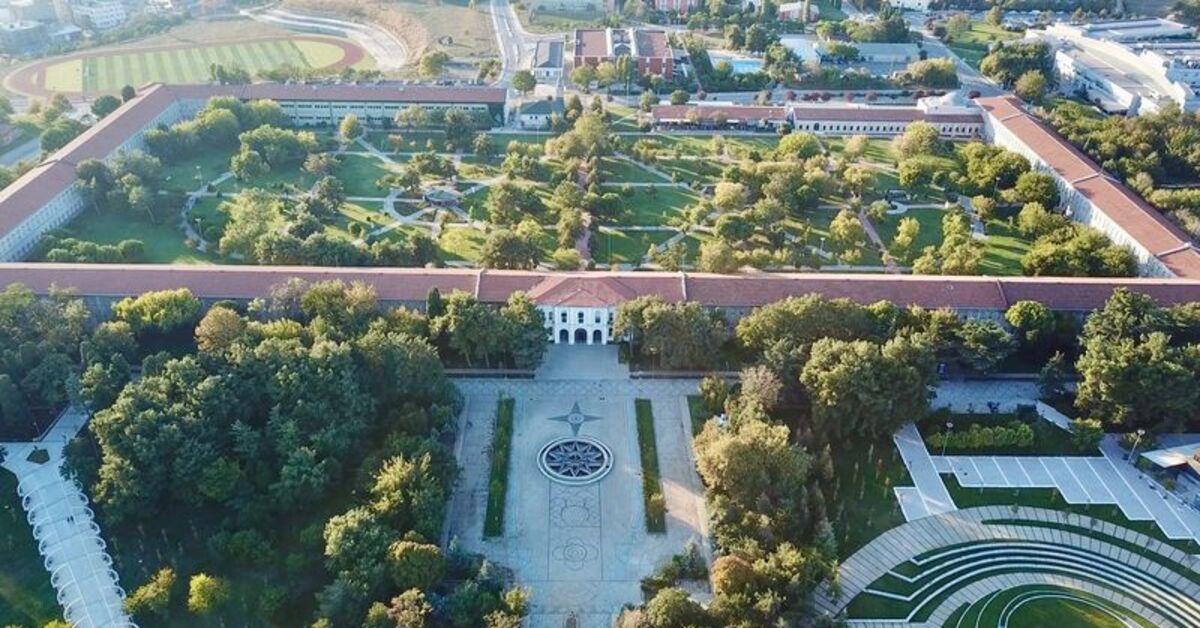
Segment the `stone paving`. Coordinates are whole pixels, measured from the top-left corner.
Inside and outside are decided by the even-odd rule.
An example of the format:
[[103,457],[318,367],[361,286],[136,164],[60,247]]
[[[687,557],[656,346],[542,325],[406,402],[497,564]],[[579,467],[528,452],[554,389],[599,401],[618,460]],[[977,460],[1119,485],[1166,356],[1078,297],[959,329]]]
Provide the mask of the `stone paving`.
[[[692,459],[690,419],[685,396],[697,390],[697,380],[631,380],[626,367],[617,363],[615,346],[562,347],[552,346],[534,380],[456,379],[467,403],[461,418],[457,457],[464,463],[448,517],[444,540],[455,539],[461,549],[480,553],[513,571],[516,582],[532,588],[530,627],[561,627],[573,616],[579,628],[611,626],[622,606],[641,602],[640,580],[672,556],[683,551],[690,540],[708,548],[703,490]],[[576,435],[598,439],[612,451],[613,469],[596,483],[568,487],[547,478],[536,465],[539,452],[549,440]],[[488,458],[497,398],[502,394],[515,398],[514,427],[503,537],[484,539],[482,534],[488,483]],[[646,533],[634,406],[634,398],[649,398],[652,406],[667,515],[667,534]],[[565,418],[577,403],[584,420],[573,423]]]
[[[65,479],[60,472],[65,444],[87,423],[88,413],[78,408],[68,408],[39,442],[0,443],[6,454],[2,466],[18,476],[18,491],[35,539],[66,619],[76,628],[122,628],[135,626],[122,607],[124,592],[118,584],[118,578],[84,492],[76,481]],[[42,463],[27,460],[35,450],[46,452],[49,461]]]
[[[1105,521],[1058,511],[1024,507],[993,506],[959,510],[910,522],[889,530],[847,559],[839,567],[840,596],[834,599],[826,588],[814,595],[816,608],[831,613],[838,613],[856,596],[897,565],[934,550],[964,543],[993,542],[995,547],[1018,546],[1069,547],[1075,555],[1084,552],[1096,556],[1093,562],[1115,563],[1141,581],[1144,585],[1130,586],[1125,581],[1107,583],[1113,586],[1103,588],[1105,597],[1147,618],[1161,617],[1143,604],[1123,603],[1115,590],[1143,600],[1152,599],[1161,611],[1200,620],[1200,585],[1161,565],[1164,561],[1194,572],[1200,569],[1200,559],[1135,531]],[[976,580],[957,589],[947,588],[948,597],[940,601],[925,625],[940,626],[962,603],[979,599],[989,593],[1025,584],[1063,584],[1064,574],[1043,566],[1040,561],[1031,561],[1025,565],[1030,571],[1017,574],[1001,574]],[[1158,557],[1158,563],[1114,543],[1059,528],[1049,527],[1045,524],[1073,526],[1118,539]],[[966,578],[986,575],[987,558],[970,560]],[[860,620],[852,623],[859,625],[923,625],[902,621]],[[995,520],[1041,522],[1042,526],[984,522]],[[1155,625],[1185,625],[1176,619]],[[1087,568],[1088,561],[1079,561],[1076,568]]]
[[895,433],[894,441],[914,483],[915,487],[898,487],[894,489],[906,521],[953,511],[956,507],[915,425],[908,423]]

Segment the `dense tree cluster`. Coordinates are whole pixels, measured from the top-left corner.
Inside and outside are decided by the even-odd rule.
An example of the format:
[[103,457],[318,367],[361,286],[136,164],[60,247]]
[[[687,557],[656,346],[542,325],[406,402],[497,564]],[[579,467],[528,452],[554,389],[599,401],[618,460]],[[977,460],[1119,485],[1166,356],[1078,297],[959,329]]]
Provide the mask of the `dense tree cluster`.
[[[515,625],[526,611],[524,593],[508,589],[506,574],[477,558],[442,551],[436,543],[456,469],[449,448],[459,396],[443,372],[439,349],[473,360],[535,368],[546,342],[540,314],[522,293],[500,309],[476,303],[468,294],[430,295],[428,316],[406,309],[383,309],[369,286],[290,281],[242,312],[231,304],[216,304],[203,314],[198,300],[185,290],[150,293],[114,304],[112,321],[101,326],[80,352],[86,356],[144,357],[140,378],[129,383],[128,373],[102,402],[85,438],[71,446],[71,466],[88,487],[110,529],[127,529],[170,512],[204,529],[188,574],[168,563],[130,596],[127,606],[140,620],[164,619],[181,608],[198,615],[221,615],[239,597],[259,621],[295,624],[311,611],[321,626],[395,626],[404,616],[443,626]],[[13,288],[11,316],[25,316],[17,306],[41,303],[40,318],[56,329],[29,327],[48,342],[81,327],[88,314],[77,301],[62,301],[79,311],[75,325],[51,317],[53,300],[32,300]],[[153,346],[167,346],[171,353],[150,353]],[[328,512],[328,503],[343,504],[341,512]],[[280,529],[283,520],[296,523],[295,530]],[[47,345],[43,360],[58,355]],[[236,587],[261,581],[245,592]],[[70,339],[78,348],[82,331]]]
[[1013,87],[1021,77],[1030,72],[1038,72],[1047,82],[1055,75],[1053,71],[1053,53],[1045,42],[1016,42],[1014,43],[998,43],[995,47],[980,63],[980,72],[1007,87]]
[[667,369],[698,369],[714,367],[720,356],[716,350],[729,338],[728,324],[721,315],[693,302],[670,304],[655,296],[643,296],[623,303],[618,307],[613,326],[613,335],[627,338],[635,355],[651,358]]
[[1105,426],[1122,431],[1141,429],[1170,432],[1189,432],[1200,428],[1200,310],[1195,303],[1171,307],[1159,307],[1150,297],[1119,288],[1102,308],[1091,315],[1085,324],[1080,339],[1082,354],[1076,364],[1080,379],[1077,388],[1076,406],[1083,415],[1100,420]]
[[146,131],[145,136],[147,151],[167,163],[172,163],[195,154],[197,150],[228,149],[237,146],[239,134],[263,126],[281,127],[287,125],[287,119],[277,102],[266,100],[243,102],[235,97],[216,97],[211,99],[194,118],[169,126],[162,126]]

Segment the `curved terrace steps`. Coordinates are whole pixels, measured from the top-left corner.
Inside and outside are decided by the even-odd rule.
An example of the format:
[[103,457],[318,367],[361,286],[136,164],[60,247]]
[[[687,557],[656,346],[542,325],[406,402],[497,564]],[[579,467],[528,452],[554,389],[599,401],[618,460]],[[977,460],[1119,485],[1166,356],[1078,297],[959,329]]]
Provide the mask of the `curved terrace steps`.
[[[908,569],[893,569],[861,594],[895,601],[909,606],[905,621],[920,621],[943,604],[943,598],[985,577],[1010,574],[1054,574],[1092,583],[1109,592],[1125,592],[1128,597],[1168,621],[1158,625],[1200,626],[1200,585],[1159,562],[1142,568],[1087,550],[1053,543],[987,541],[967,545],[950,547],[899,565]],[[903,573],[914,569],[917,574],[909,576]]]
[[[1046,574],[1013,574],[1002,576],[992,576],[959,591],[945,600],[931,615],[926,625],[947,628],[998,628],[1007,624],[980,623],[980,614],[999,599],[1005,597],[1004,593],[1023,588],[1042,588],[1058,592],[1069,599],[1072,593],[1082,593],[1099,598],[1155,626],[1171,626],[1170,621],[1121,592],[1099,587],[1090,582],[1069,576]],[[1005,618],[1006,605],[1001,607],[1001,618]],[[1013,598],[1027,596],[1025,592]],[[866,623],[851,621],[851,625]],[[957,614],[959,609],[963,610],[962,615]]]
[[834,614],[844,611],[851,600],[868,590],[889,589],[891,593],[908,594],[925,585],[924,597],[912,596],[921,608],[920,617],[910,602],[872,594],[878,619],[862,620],[875,626],[887,624],[909,625],[913,618],[939,625],[964,603],[972,602],[996,590],[1023,584],[1053,584],[1068,578],[1075,588],[1096,589],[1109,600],[1119,593],[1143,618],[1149,613],[1162,618],[1160,625],[1200,625],[1200,582],[1183,574],[1200,574],[1200,558],[1138,532],[1109,522],[1060,511],[1026,507],[994,506],[961,510],[916,520],[889,530],[844,561],[839,569],[840,596],[835,598],[828,589],[818,592],[814,600],[817,609]]

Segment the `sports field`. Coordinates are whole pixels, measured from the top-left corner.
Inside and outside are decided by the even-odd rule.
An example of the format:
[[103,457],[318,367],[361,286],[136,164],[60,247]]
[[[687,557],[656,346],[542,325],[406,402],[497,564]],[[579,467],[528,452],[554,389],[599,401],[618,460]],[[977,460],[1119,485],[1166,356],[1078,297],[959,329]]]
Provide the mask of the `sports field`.
[[261,70],[289,65],[313,68],[353,65],[363,59],[363,53],[355,44],[335,38],[303,35],[299,36],[203,46],[165,46],[141,49],[112,50],[77,56],[32,67],[29,78],[34,87],[44,91],[70,93],[115,91],[126,85],[138,86],[148,82],[193,83],[209,80],[210,67],[215,64],[243,68],[253,74]]

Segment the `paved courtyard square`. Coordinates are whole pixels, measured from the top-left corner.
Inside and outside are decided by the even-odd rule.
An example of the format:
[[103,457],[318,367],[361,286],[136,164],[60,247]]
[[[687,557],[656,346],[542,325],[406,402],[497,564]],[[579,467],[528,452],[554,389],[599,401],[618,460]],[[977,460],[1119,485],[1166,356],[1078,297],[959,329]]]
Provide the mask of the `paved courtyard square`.
[[[639,581],[674,554],[682,552],[690,539],[705,545],[703,492],[692,461],[686,395],[695,390],[695,381],[631,380],[618,364],[612,347],[555,347],[536,379],[519,381],[460,380],[467,403],[461,422],[462,476],[452,506],[447,532],[464,550],[476,551],[513,570],[516,582],[532,589],[531,626],[562,626],[574,614],[580,626],[609,626],[624,604],[641,602]],[[497,399],[501,393],[515,398],[513,438],[503,537],[483,539],[483,522],[487,494],[489,450]],[[666,534],[646,533],[634,404],[636,398],[650,398],[654,415],[658,454],[668,512]],[[549,442],[576,437],[598,441],[611,452],[611,469],[600,480],[573,486],[547,477],[539,467],[539,454]]]

